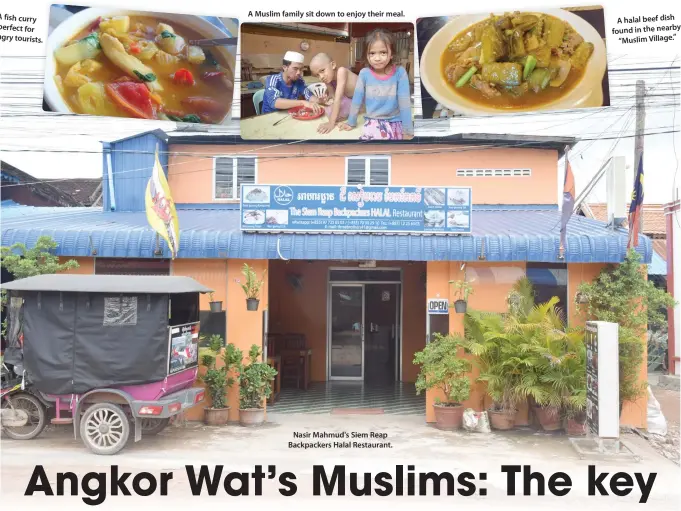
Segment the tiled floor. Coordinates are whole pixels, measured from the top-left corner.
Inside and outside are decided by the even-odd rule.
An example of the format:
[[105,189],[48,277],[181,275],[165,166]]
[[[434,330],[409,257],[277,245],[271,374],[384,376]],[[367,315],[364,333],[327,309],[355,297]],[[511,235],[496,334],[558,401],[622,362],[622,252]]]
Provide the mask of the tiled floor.
[[425,394],[416,395],[414,383],[398,383],[380,386],[363,384],[359,382],[348,382],[334,381],[327,382],[311,383],[307,391],[291,388],[283,388],[277,401],[274,405],[268,405],[268,410],[274,413],[295,413],[328,414],[335,410],[339,413],[350,412],[354,409],[372,409],[371,412],[398,415],[425,415]]

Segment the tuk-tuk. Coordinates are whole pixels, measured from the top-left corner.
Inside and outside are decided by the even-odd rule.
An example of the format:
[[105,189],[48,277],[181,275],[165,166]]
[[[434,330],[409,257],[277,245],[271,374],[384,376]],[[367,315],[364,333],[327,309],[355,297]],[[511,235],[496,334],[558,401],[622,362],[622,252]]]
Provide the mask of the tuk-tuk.
[[170,418],[204,401],[204,388],[194,386],[198,373],[199,356],[199,295],[213,291],[188,277],[171,276],[84,275],[53,274],[23,278],[2,285],[9,292],[8,337],[3,362],[2,429],[11,439],[35,438],[45,427],[49,409],[52,424],[72,424],[75,438],[79,437],[92,452],[103,455],[115,454],[124,447],[133,428],[135,443],[145,434],[157,434],[169,424]]

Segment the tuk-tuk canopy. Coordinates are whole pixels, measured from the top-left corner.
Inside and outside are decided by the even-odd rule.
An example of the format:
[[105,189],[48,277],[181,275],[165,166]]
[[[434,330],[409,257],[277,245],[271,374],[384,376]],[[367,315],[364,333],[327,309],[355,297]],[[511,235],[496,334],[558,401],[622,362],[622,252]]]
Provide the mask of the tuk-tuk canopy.
[[[141,276],[48,274],[21,279],[2,285],[11,292],[21,294],[22,308],[14,318],[20,321],[23,335],[22,358],[32,384],[39,390],[51,394],[85,393],[91,389],[143,384],[163,380],[169,373],[172,330],[185,323],[184,319],[198,315],[198,294],[213,291],[188,277],[170,276]],[[179,303],[179,309],[173,308],[173,302]]]
[[62,274],[47,274],[24,278],[2,284],[3,289],[11,290],[37,292],[63,292],[104,293],[173,294],[198,292],[203,293],[209,293],[214,291],[189,277],[179,276],[147,276],[125,275],[102,275],[88,274],[84,275]]

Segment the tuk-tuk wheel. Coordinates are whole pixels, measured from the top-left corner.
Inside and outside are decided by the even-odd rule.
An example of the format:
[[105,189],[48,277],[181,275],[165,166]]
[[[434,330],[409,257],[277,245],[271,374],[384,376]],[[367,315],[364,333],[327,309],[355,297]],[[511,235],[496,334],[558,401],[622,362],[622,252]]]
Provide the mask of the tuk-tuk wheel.
[[142,433],[144,435],[156,435],[168,426],[170,419],[168,418],[157,419],[149,418],[141,419]]
[[89,407],[85,412],[80,423],[80,434],[84,444],[93,452],[100,455],[112,455],[117,453],[126,445],[130,430],[129,422],[124,410],[118,405],[111,403],[98,403]]

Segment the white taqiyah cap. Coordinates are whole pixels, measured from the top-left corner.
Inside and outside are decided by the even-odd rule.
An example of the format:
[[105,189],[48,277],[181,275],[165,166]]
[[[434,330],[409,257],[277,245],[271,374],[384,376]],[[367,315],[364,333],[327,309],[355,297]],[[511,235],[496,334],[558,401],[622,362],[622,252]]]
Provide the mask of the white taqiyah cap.
[[302,63],[304,63],[304,57],[302,54],[295,52],[291,51],[287,51],[284,57],[284,60],[291,62]]

